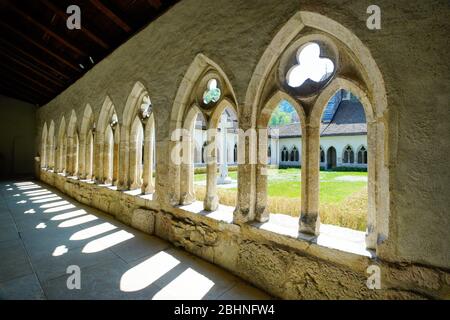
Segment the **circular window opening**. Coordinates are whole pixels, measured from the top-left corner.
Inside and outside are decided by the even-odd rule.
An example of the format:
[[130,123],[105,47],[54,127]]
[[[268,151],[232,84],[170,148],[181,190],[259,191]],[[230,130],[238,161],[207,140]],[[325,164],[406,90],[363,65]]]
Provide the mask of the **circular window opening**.
[[206,106],[207,105],[211,103],[215,103],[220,100],[221,95],[221,91],[218,87],[218,82],[217,80],[213,78],[208,81],[207,85],[207,89],[204,91],[203,96],[203,102]]
[[322,89],[327,84],[334,74],[335,70],[335,64],[331,59],[321,56],[321,47],[316,42],[309,42],[302,46],[298,49],[295,57],[296,61],[292,67],[287,71],[286,78],[287,85],[301,95],[310,95]]

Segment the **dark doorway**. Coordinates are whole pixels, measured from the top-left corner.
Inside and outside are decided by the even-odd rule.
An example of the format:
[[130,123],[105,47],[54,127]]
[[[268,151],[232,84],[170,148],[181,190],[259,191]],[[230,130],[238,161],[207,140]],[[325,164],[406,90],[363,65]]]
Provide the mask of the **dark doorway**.
[[336,168],[336,149],[333,147],[329,147],[327,151],[327,169],[332,169]]

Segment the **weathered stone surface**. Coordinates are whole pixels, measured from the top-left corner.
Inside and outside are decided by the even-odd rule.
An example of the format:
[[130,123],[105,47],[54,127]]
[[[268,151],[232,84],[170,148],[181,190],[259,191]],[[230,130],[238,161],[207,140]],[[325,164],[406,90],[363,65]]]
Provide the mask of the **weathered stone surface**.
[[154,232],[155,219],[154,217],[155,213],[153,210],[139,209],[135,209],[133,212],[131,222],[131,226],[137,229],[149,234],[153,234]]
[[[273,295],[287,299],[405,299],[450,298],[450,274],[444,271],[413,264],[396,264],[340,251],[258,229],[254,226],[230,224],[207,217],[176,208],[161,208],[153,201],[145,201],[141,198],[90,183],[73,180],[51,172],[41,171],[42,180],[58,188],[69,195],[76,194],[92,194],[94,201],[91,205],[97,208],[106,208],[105,212],[112,214],[122,221],[142,231],[170,241],[174,244],[204,259],[219,265],[227,269]],[[367,278],[366,267],[375,263],[380,266],[382,279],[381,290],[369,290],[366,285]]]
[[[67,121],[71,128],[66,128],[66,119],[81,119],[87,104],[92,107],[93,118],[97,121],[106,102],[113,104],[121,125],[127,125],[123,115],[132,116],[127,101],[138,94],[134,90],[139,83],[150,93],[155,119],[156,175],[154,200],[150,201],[96,185],[82,182],[43,170],[39,178],[84,203],[109,213],[128,224],[133,224],[133,211],[140,207],[155,210],[155,234],[204,258],[222,265],[275,295],[288,298],[331,297],[378,298],[449,297],[450,243],[450,217],[448,210],[450,167],[446,158],[450,152],[449,131],[448,95],[450,83],[448,65],[441,54],[448,51],[448,2],[437,0],[432,5],[420,0],[402,1],[394,6],[390,0],[381,0],[377,3],[382,9],[382,30],[366,29],[367,2],[301,0],[274,1],[219,0],[202,7],[197,0],[183,0],[115,51],[52,101],[39,109],[37,115],[38,141],[45,122],[53,121],[64,135],[80,130],[80,122]],[[309,22],[308,30],[336,39],[342,54],[340,69],[342,78],[330,90],[353,81],[365,88],[363,98],[372,101],[372,120],[367,127],[376,134],[368,136],[375,161],[369,164],[369,246],[374,249],[388,287],[379,293],[368,292],[361,283],[371,259],[353,254],[339,252],[304,241],[260,231],[244,224],[264,215],[263,181],[258,179],[255,164],[239,165],[238,198],[233,223],[227,226],[207,217],[175,209],[184,196],[180,194],[181,168],[171,164],[171,130],[179,125],[178,116],[193,96],[188,91],[208,68],[221,73],[238,109],[239,126],[244,129],[253,128],[258,120],[258,113],[274,90],[276,70],[264,67],[277,62],[280,54]],[[318,145],[313,139],[306,163],[310,172],[302,199],[307,232],[318,233],[317,207],[318,203],[316,152]],[[68,157],[53,162],[58,171],[75,172],[73,143],[58,145],[58,153]],[[119,160],[119,190],[130,187],[128,162]],[[130,150],[128,131],[124,129],[120,139],[120,158],[125,161]],[[101,160],[103,143],[96,144],[96,177],[104,179]],[[304,104],[305,115],[318,117],[320,110]],[[207,207],[215,208],[215,197],[206,200]],[[246,141],[244,150],[249,154],[256,153]],[[372,82],[378,67],[382,80]],[[303,14],[299,10],[320,14],[324,18]],[[376,68],[366,69],[369,60],[375,63]],[[335,281],[338,277],[345,279],[346,284]],[[330,285],[330,291],[323,291],[324,285]],[[324,269],[319,275],[313,268]],[[281,35],[273,41],[281,29]]]

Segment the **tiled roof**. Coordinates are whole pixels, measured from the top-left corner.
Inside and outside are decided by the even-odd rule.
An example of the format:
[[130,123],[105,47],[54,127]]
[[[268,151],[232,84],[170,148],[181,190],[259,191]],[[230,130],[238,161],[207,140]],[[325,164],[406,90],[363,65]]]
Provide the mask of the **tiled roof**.
[[[366,119],[363,107],[358,101],[342,100],[330,123],[321,123],[320,131],[322,136],[351,135],[360,135],[367,134],[367,128]],[[270,129],[272,135],[276,136],[277,129],[278,131],[278,135],[280,138],[293,137],[297,137],[301,136],[301,127],[299,122]]]

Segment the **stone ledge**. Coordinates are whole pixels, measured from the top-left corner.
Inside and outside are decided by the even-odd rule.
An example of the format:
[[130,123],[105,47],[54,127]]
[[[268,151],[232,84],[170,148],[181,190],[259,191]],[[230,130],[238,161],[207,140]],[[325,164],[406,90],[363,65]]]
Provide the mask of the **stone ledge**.
[[[233,207],[220,206],[217,212],[203,212],[201,201],[185,206],[161,206],[157,201],[126,191],[118,191],[113,187],[96,185],[88,181],[83,181],[43,170],[40,179],[79,201],[113,215],[119,221],[148,233],[152,233],[200,257],[224,268],[275,296],[287,299],[389,299],[450,298],[449,271],[419,265],[400,262],[388,262],[372,256],[371,252],[364,249],[364,233],[334,226],[322,225],[322,234],[317,237],[313,237],[297,234],[297,218],[281,215],[271,215],[271,221],[264,223],[238,224],[231,223],[233,215]],[[369,290],[366,285],[368,275],[366,270],[369,265],[379,265],[381,272],[382,290]]]

